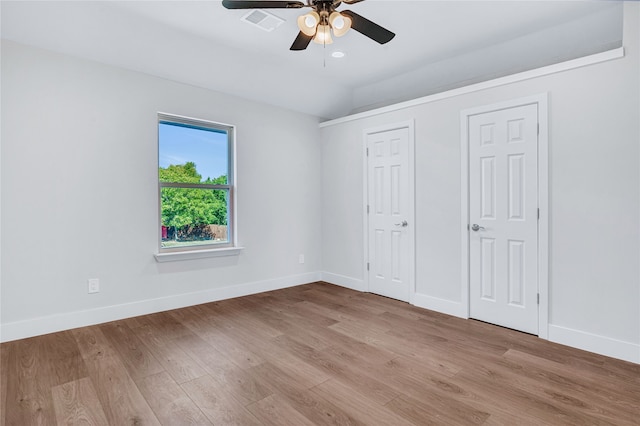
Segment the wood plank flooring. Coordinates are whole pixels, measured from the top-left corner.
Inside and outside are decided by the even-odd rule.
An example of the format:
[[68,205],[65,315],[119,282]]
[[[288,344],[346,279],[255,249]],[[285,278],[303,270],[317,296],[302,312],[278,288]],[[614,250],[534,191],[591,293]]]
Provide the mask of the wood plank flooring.
[[640,366],[547,342],[536,337],[476,321],[458,319],[371,294],[361,293],[324,283],[312,284],[0,344],[0,425],[290,425],[640,425]]

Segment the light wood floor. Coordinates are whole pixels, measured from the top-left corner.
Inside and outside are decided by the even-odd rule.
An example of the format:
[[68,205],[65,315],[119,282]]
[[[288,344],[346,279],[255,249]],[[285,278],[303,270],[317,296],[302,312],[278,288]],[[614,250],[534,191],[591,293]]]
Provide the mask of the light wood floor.
[[421,309],[397,301],[321,283],[307,285],[1,344],[1,425],[185,425],[189,424],[286,425],[342,424],[357,425],[517,425],[541,425],[640,424],[640,366],[553,344],[535,337],[471,320],[463,320]]

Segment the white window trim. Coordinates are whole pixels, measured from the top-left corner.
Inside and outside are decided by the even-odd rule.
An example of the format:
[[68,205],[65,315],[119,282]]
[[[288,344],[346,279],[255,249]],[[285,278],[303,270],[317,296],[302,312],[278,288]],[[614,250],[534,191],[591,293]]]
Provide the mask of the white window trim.
[[231,183],[230,197],[231,211],[229,219],[231,223],[228,228],[229,232],[228,234],[229,242],[221,247],[213,245],[162,249],[160,245],[161,234],[160,233],[161,214],[160,185],[158,180],[158,252],[154,253],[155,260],[160,263],[176,261],[191,260],[209,258],[232,256],[238,256],[245,248],[237,245],[237,231],[236,190],[237,186],[236,169],[236,128],[234,125],[161,112],[157,112],[157,123],[161,120],[183,122],[204,123],[212,125],[212,127],[225,127],[229,128],[232,134],[230,144],[230,157],[228,175]]
[[177,251],[165,253],[155,253],[154,255],[157,262],[161,263],[175,261],[194,260],[198,259],[231,256],[238,256],[244,249],[244,247],[225,247],[227,248],[182,251]]

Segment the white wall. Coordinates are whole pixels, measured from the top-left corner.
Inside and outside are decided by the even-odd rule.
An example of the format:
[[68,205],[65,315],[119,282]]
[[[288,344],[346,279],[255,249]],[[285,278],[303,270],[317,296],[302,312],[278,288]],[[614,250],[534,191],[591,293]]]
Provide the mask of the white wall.
[[461,304],[461,181],[460,110],[542,93],[549,92],[549,177],[550,181],[549,338],[553,340],[640,363],[640,223],[640,5],[627,3],[625,9],[624,58],[375,115],[340,121],[322,128],[323,186],[323,264],[325,276],[355,288],[363,288],[363,219],[362,214],[363,182],[362,137],[364,129],[415,119],[416,219],[416,294],[451,304]]
[[[317,118],[142,74],[3,41],[2,46],[2,148],[1,162],[2,232],[1,321],[4,340],[159,310],[313,281],[321,269],[320,150]],[[158,218],[157,171],[157,111],[217,121],[237,125],[237,184],[238,244],[246,248],[241,256],[156,264]],[[87,278],[100,278],[101,293],[87,295]],[[305,264],[298,264],[298,254],[305,254]]]

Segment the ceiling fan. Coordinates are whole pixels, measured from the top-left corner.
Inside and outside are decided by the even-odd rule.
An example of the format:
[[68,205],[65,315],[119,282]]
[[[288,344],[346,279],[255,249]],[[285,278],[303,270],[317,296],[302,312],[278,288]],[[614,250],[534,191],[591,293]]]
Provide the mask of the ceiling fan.
[[305,50],[311,41],[321,44],[329,44],[333,42],[331,34],[337,37],[341,37],[351,28],[381,44],[389,42],[396,34],[363,17],[349,10],[339,12],[336,10],[342,3],[351,4],[357,3],[364,0],[309,0],[305,3],[301,1],[255,0],[248,1],[240,0],[222,0],[223,6],[228,9],[272,9],[309,8],[313,9],[309,13],[299,16],[297,21],[300,31],[289,50]]

